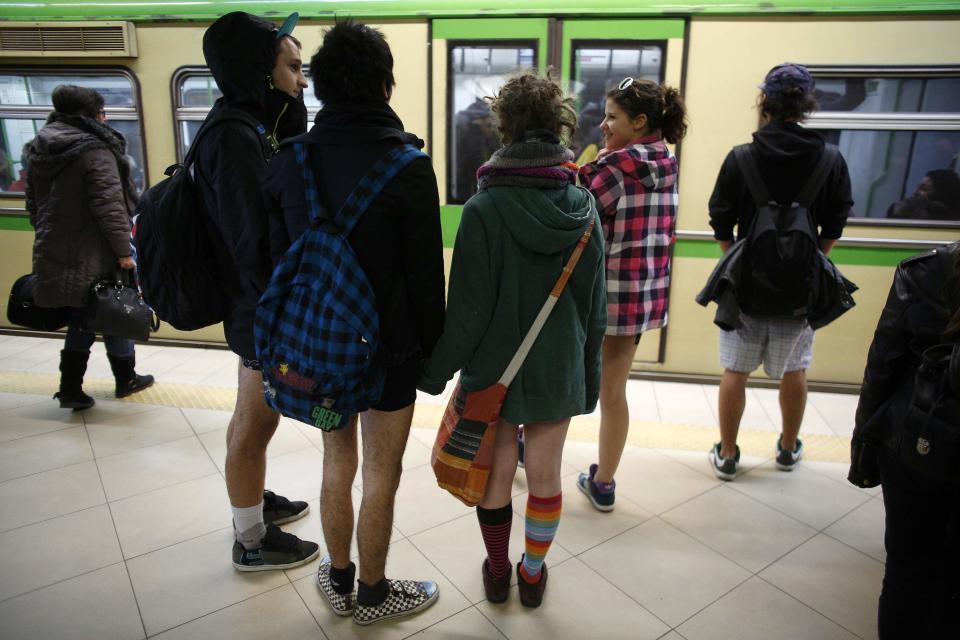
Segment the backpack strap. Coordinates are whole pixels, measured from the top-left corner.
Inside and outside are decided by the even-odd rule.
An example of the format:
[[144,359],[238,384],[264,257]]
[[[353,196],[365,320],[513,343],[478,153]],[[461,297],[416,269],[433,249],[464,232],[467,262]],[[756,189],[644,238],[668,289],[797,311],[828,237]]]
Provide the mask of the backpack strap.
[[[349,235],[362,215],[385,187],[412,161],[427,155],[408,143],[393,148],[378,160],[357,184],[335,215],[325,223],[325,227],[329,232]],[[314,173],[308,160],[307,143],[297,141],[294,145],[296,159],[301,171],[305,187],[308,208],[311,224],[326,219],[325,210],[320,201],[319,191]]]
[[228,122],[239,122],[248,126],[256,132],[261,145],[261,150],[264,154],[265,159],[269,159],[273,155],[266,137],[266,128],[251,116],[241,111],[236,111],[204,122],[191,144],[182,163],[172,165],[166,169],[165,175],[170,176],[179,168],[189,170],[195,159],[200,140],[210,131],[219,125]]
[[833,168],[840,151],[837,146],[827,143],[824,146],[817,164],[808,180],[796,197],[796,202],[800,205],[809,210],[811,204],[823,186],[829,173]]
[[745,144],[734,147],[734,155],[749,191],[754,199],[757,209],[767,205],[771,200],[769,192],[761,176],[755,159],[752,152],[750,144]]

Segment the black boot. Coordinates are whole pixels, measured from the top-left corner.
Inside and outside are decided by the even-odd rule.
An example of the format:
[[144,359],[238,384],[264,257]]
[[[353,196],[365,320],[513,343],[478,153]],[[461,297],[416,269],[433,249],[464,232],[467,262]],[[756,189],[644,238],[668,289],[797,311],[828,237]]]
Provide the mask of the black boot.
[[94,399],[83,392],[82,387],[83,377],[85,373],[90,352],[83,352],[62,350],[60,364],[61,378],[59,391],[53,397],[59,399],[61,408],[70,408],[76,410],[91,408],[95,403]]
[[135,358],[132,356],[128,358],[117,357],[108,354],[108,358],[115,378],[116,384],[115,397],[122,398],[147,388],[154,383],[154,377],[150,375],[137,375],[135,371]]

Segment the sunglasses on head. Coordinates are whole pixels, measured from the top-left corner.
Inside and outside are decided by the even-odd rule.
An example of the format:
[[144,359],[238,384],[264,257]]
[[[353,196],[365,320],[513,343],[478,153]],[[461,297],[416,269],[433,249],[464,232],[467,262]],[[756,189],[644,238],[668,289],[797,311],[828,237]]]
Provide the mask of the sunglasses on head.
[[634,78],[630,77],[626,77],[619,83],[618,88],[620,91],[624,91],[630,87],[634,82]]

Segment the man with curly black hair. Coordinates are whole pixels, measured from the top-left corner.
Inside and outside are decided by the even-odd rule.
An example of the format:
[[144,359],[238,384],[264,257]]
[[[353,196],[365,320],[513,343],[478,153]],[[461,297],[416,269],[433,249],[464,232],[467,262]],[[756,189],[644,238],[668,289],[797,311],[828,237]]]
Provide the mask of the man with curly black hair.
[[[393,520],[394,500],[401,473],[401,462],[411,425],[420,362],[431,353],[443,326],[445,285],[437,185],[430,158],[420,152],[424,142],[407,131],[389,103],[395,84],[392,53],[382,33],[370,27],[347,20],[328,30],[310,65],[316,96],[324,103],[310,132],[285,142],[271,164],[266,188],[271,209],[270,232],[271,253],[276,263],[310,225],[310,198],[305,198],[304,166],[314,174],[322,220],[340,211],[350,196],[376,182],[382,188],[358,218],[347,239],[372,290],[379,321],[379,340],[370,368],[386,377],[381,398],[360,415],[363,450],[363,494],[357,526],[359,570],[350,559],[353,523],[352,489],[358,466],[357,415],[349,416],[341,429],[323,432],[324,455],[321,518],[329,555],[321,561],[317,578],[319,589],[337,615],[350,616],[360,625],[427,609],[438,597],[437,585],[431,581],[389,580],[384,573]],[[386,158],[398,158],[398,152],[413,158],[390,179],[389,172],[378,173]]]

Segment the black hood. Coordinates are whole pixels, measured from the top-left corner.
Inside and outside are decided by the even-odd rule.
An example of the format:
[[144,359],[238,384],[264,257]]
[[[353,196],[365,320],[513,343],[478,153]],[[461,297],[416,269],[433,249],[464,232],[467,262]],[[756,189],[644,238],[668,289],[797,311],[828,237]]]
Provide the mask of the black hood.
[[217,102],[248,112],[266,127],[274,145],[280,140],[303,133],[306,129],[306,111],[302,94],[297,98],[271,87],[268,81],[274,63],[278,28],[271,22],[243,12],[234,12],[222,16],[206,30],[203,40],[204,57],[223,96]]
[[268,90],[267,77],[271,74],[274,55],[276,26],[270,22],[243,12],[234,12],[222,16],[208,28],[203,37],[203,51],[206,62],[227,105],[246,110],[263,122],[267,121],[266,96]]
[[753,134],[754,148],[758,154],[762,164],[770,167],[787,168],[793,166],[806,166],[815,162],[819,156],[825,144],[823,137],[819,134],[794,123],[784,123],[777,122],[768,124]]

